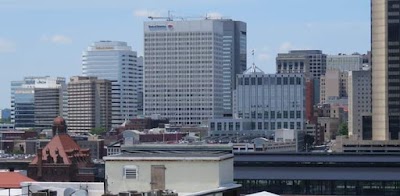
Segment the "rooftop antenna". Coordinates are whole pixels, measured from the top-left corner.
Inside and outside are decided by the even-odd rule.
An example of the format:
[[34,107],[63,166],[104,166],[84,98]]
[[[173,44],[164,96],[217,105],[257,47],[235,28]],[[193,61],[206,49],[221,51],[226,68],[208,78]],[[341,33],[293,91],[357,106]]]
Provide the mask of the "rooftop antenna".
[[245,71],[244,70],[244,74],[259,73],[265,73],[255,65],[255,51],[253,48],[252,53],[252,59],[253,61],[252,66]]
[[256,68],[255,63],[255,51],[253,48],[252,53],[252,58],[253,60],[252,67],[255,71]]

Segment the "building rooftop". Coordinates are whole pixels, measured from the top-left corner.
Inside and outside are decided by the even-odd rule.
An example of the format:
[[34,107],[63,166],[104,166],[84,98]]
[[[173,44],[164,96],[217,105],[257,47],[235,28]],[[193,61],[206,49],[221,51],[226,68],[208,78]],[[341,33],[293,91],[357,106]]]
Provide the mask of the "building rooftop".
[[148,160],[153,159],[171,160],[194,159],[199,159],[204,160],[213,159],[222,160],[227,159],[233,157],[231,145],[196,145],[180,144],[158,145],[146,145],[140,144],[142,145],[124,146],[122,149],[122,153],[120,154],[109,156],[104,158],[104,160],[119,160],[144,159]]
[[20,182],[35,182],[34,180],[23,175],[17,172],[0,172],[0,188],[2,189],[17,188],[21,188]]
[[[57,135],[54,137],[52,139],[42,150],[42,160],[45,162],[49,162],[48,158],[53,158],[55,161],[59,155],[62,159],[63,164],[72,164],[71,157],[72,156],[87,156],[81,152],[86,152],[90,150],[86,149],[81,149],[79,146],[69,135],[65,134],[60,134],[62,135]],[[31,163],[32,164],[37,164],[38,162],[38,157],[36,156]]]

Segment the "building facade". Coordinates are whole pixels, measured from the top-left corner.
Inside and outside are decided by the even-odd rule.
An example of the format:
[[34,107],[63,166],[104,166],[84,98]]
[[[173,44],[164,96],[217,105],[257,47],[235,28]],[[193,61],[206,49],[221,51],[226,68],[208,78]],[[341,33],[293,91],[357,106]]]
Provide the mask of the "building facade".
[[238,195],[238,193],[223,193],[230,189],[235,189],[241,187],[233,182],[233,158],[232,147],[227,145],[135,145],[122,148],[121,154],[104,157],[105,162],[106,182],[107,192],[114,194],[134,190],[141,192],[147,192],[155,190],[173,190],[180,195]]
[[28,128],[50,128],[52,125],[52,120],[56,117],[62,115],[65,109],[63,103],[64,96],[66,89],[65,78],[59,77],[50,77],[47,76],[43,77],[26,77],[21,81],[11,81],[11,122],[15,124],[15,128],[19,129]]
[[371,23],[372,63],[372,120],[373,140],[383,140],[400,139],[399,135],[400,131],[400,59],[400,37],[399,18],[400,12],[398,0],[372,0]]
[[223,22],[219,20],[196,20],[194,21],[152,21],[144,23],[144,90],[144,114],[147,116],[154,114],[158,114],[169,119],[171,124],[194,126],[206,123],[208,119],[215,117],[222,117],[224,112],[223,101],[223,40],[224,30]]
[[335,99],[339,98],[347,98],[348,96],[348,85],[347,87],[348,79],[348,72],[344,71],[345,72],[342,72],[336,69],[331,69],[333,70],[327,70],[325,74],[326,75],[321,76],[320,81],[320,103],[323,104],[328,102],[331,98]]
[[348,108],[349,113],[348,118],[349,116],[348,128],[350,137],[358,140],[363,139],[362,135],[363,131],[363,116],[370,116],[372,108],[371,87],[371,70],[367,71],[353,71],[349,72],[349,82],[348,86],[349,90]]
[[351,55],[342,54],[334,55],[328,55],[327,58],[327,69],[336,69],[342,71],[357,71],[362,69],[364,62],[364,56],[357,53],[355,53]]
[[111,130],[112,116],[112,82],[108,80],[100,79],[96,77],[75,76],[71,78],[68,84],[68,116],[69,132],[82,133],[88,133],[94,128],[102,128],[106,131]]
[[142,90],[142,71],[143,73],[142,65],[138,64],[137,59],[137,55],[126,42],[112,41],[101,41],[95,42],[82,54],[82,76],[94,76],[103,79],[110,80],[112,83],[112,125],[117,126],[121,124],[126,120],[129,120],[138,115],[138,110],[143,106],[139,106],[140,102],[140,95]]
[[221,20],[223,23],[223,81],[223,104],[224,116],[227,117],[232,116],[233,112],[233,92],[236,87],[236,75],[242,73],[246,70],[247,62],[247,36],[246,23],[240,21],[226,20]]
[[277,72],[282,74],[287,73],[304,73],[307,77],[311,77],[319,79],[321,75],[324,75],[326,70],[326,63],[327,55],[323,54],[321,50],[292,50],[287,53],[279,53],[276,59]]
[[238,118],[251,119],[255,122],[255,129],[258,130],[273,131],[277,129],[289,129],[304,130],[306,118],[305,115],[305,86],[306,88],[304,74],[264,74],[263,72],[249,69],[243,74],[239,74],[237,77],[236,104],[236,109],[235,114]]

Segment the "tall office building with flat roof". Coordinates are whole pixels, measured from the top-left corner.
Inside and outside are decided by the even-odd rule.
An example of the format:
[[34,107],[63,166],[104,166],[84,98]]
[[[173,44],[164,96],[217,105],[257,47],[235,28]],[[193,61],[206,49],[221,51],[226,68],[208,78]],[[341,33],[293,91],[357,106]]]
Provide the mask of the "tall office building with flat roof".
[[14,123],[17,129],[40,128],[51,128],[53,123],[53,119],[58,116],[62,116],[65,110],[63,102],[66,90],[65,78],[59,77],[52,77],[47,76],[43,77],[26,77],[20,81],[11,81],[11,122]]
[[368,138],[363,137],[364,133],[363,116],[371,116],[371,70],[361,70],[359,71],[353,71],[349,72],[348,81],[348,93],[349,97],[348,104],[348,124],[349,136],[355,139],[359,140]]
[[145,54],[144,65],[145,72],[144,79],[144,107],[145,115],[159,114],[170,119],[170,123],[182,125],[194,125],[206,124],[209,118],[227,116],[232,115],[232,91],[235,87],[235,75],[244,71],[246,66],[246,23],[229,20],[194,20],[192,21],[150,21],[144,23],[144,50]]
[[138,108],[141,108],[140,103],[140,91],[142,87],[142,68],[137,63],[137,55],[126,42],[112,41],[98,41],[100,42],[95,42],[84,51],[82,57],[82,76],[94,76],[103,79],[111,80],[112,84],[112,125],[117,126],[121,124],[126,120],[133,119],[138,114]]
[[232,116],[233,112],[233,92],[236,88],[236,78],[237,74],[241,74],[246,70],[247,62],[247,36],[246,23],[240,21],[226,20],[219,20],[223,22],[223,86],[223,102],[224,116]]
[[372,52],[372,135],[373,140],[385,140],[400,139],[399,135],[400,131],[400,17],[400,0],[372,0],[371,24],[372,40],[371,39]]
[[112,121],[111,114],[112,104],[111,87],[112,83],[108,80],[100,79],[93,77],[76,76],[71,78],[68,84],[68,113],[69,117],[68,124],[68,131],[76,133],[88,133],[94,128],[103,128],[106,130],[110,130]]

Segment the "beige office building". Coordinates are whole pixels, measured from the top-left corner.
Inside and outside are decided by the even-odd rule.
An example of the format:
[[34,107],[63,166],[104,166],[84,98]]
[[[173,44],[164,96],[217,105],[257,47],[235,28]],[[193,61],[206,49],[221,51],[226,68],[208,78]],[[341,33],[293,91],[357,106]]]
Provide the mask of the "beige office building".
[[327,103],[330,98],[343,98],[348,97],[347,83],[348,77],[348,72],[344,71],[345,72],[342,72],[336,69],[331,69],[326,71],[325,75],[322,75],[320,79],[320,103],[322,104]]
[[400,4],[400,0],[372,0],[371,24],[372,40],[372,94],[372,140],[384,140],[399,139],[400,125],[400,39],[400,30],[399,26]]
[[108,131],[111,127],[111,106],[112,102],[111,91],[111,81],[102,79],[101,80],[96,77],[81,76],[71,77],[68,87],[68,128],[69,132],[82,133],[90,132],[94,128],[104,128]]

